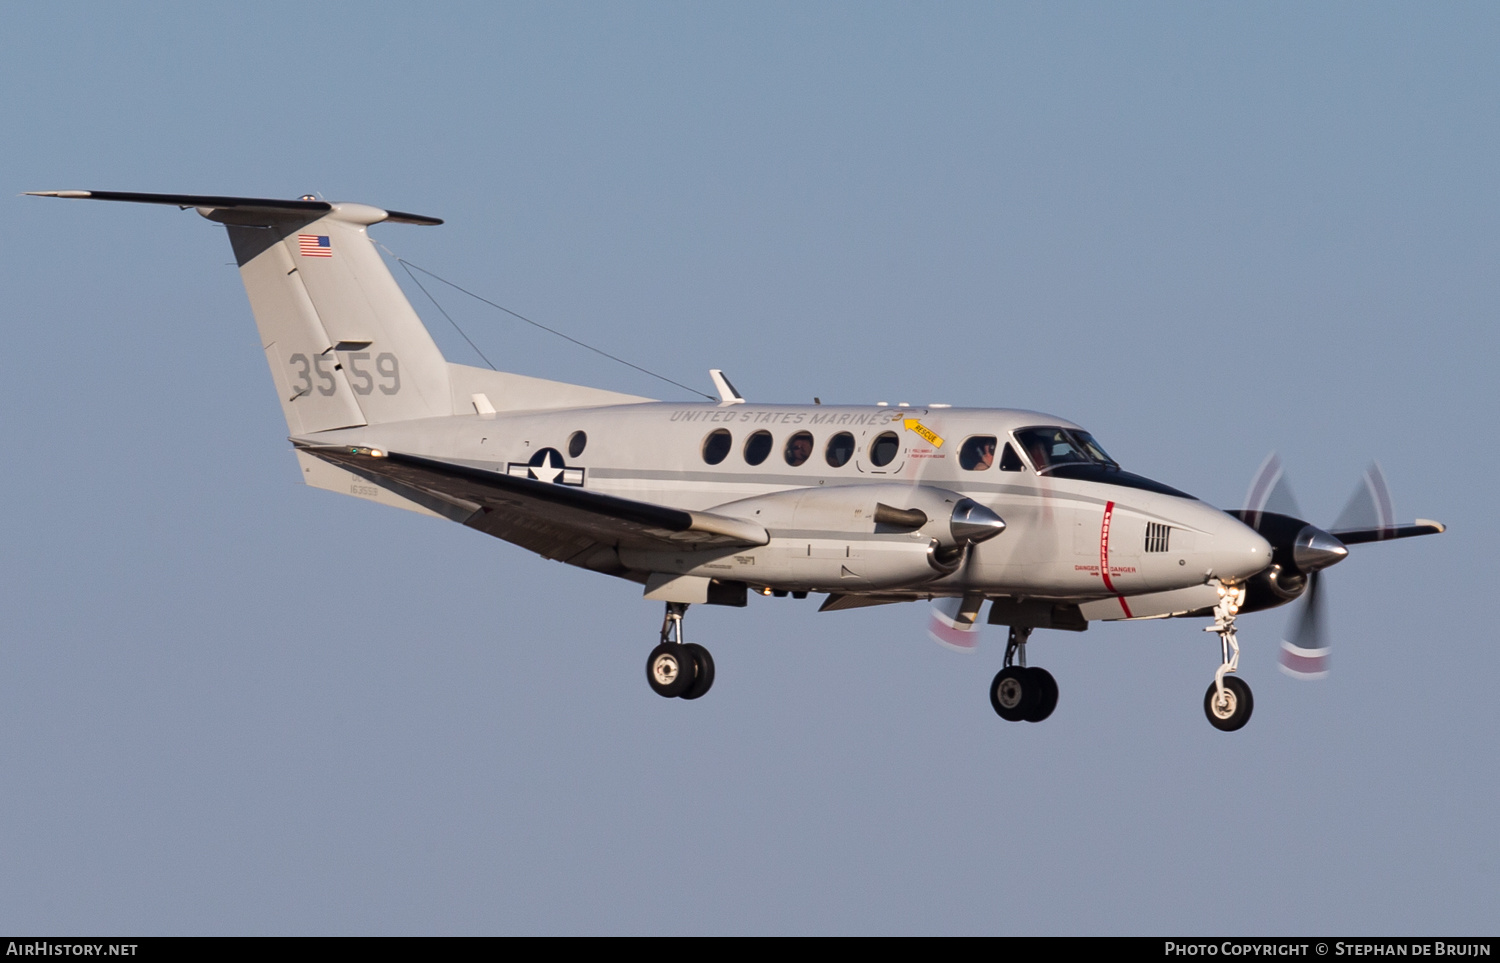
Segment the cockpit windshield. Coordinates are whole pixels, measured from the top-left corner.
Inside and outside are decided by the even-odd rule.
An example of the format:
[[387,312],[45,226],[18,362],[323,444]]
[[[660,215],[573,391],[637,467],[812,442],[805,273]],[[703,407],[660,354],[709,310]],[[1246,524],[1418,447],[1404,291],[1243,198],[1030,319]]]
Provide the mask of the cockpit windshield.
[[1137,489],[1178,497],[1193,499],[1191,495],[1152,480],[1121,469],[1089,433],[1081,430],[1046,426],[1021,429],[1013,432],[1036,471],[1053,479],[1069,479]]
[[1020,430],[1015,433],[1017,439],[1026,451],[1037,471],[1042,472],[1058,466],[1074,464],[1099,464],[1118,469],[1118,464],[1108,456],[1094,438],[1086,431],[1065,429],[1058,427],[1040,427]]
[[1094,461],[1116,468],[1120,467],[1101,447],[1090,433],[1080,430],[1071,430],[1070,435],[1078,442]]

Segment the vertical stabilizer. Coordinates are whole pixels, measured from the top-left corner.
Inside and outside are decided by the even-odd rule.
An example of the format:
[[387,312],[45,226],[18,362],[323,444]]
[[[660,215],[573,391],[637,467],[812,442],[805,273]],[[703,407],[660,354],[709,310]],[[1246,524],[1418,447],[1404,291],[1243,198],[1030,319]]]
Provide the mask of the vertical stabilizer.
[[453,414],[448,365],[366,234],[368,225],[384,221],[429,225],[442,224],[439,219],[356,204],[332,203],[307,196],[295,200],[103,191],[48,191],[31,193],[44,196],[154,204],[196,209],[201,215],[226,225],[289,429],[295,435],[354,426]]
[[368,225],[385,219],[387,212],[363,205],[335,204],[329,212],[315,218],[260,215],[233,210],[212,210],[203,213],[227,227],[289,427],[295,435],[367,423],[375,424],[452,414],[447,364],[366,234]]

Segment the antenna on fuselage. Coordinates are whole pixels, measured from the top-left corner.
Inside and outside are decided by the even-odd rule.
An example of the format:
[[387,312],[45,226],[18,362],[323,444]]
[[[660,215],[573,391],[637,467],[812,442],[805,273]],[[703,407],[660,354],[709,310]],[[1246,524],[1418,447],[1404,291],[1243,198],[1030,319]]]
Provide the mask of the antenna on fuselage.
[[710,376],[720,396],[720,407],[746,403],[745,399],[739,393],[720,369],[710,369]]

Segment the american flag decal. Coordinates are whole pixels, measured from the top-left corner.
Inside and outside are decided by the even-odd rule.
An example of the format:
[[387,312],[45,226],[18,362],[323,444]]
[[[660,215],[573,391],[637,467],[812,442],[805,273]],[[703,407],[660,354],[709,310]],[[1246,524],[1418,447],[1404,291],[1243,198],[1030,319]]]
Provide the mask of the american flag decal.
[[332,257],[331,237],[320,235],[298,234],[298,242],[301,255],[307,257]]

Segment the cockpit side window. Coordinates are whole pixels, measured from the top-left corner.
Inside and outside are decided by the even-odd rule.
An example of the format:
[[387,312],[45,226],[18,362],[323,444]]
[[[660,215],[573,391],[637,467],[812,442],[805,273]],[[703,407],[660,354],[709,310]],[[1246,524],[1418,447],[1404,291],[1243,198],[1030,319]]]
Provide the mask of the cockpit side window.
[[996,436],[982,435],[971,437],[964,442],[959,453],[959,463],[961,468],[968,471],[977,471],[990,469],[994,462],[997,440]]
[[1000,470],[1007,472],[1019,472],[1024,471],[1024,465],[1020,458],[1011,444],[1008,441],[1004,446],[1000,463]]

